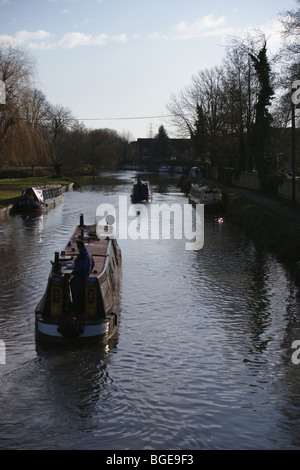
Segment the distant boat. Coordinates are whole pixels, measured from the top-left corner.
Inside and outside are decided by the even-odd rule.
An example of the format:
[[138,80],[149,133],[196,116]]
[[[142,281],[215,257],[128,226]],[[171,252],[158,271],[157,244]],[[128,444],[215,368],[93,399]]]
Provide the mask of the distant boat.
[[[83,215],[80,215],[80,222],[63,251],[55,253],[55,258],[48,279],[46,290],[35,311],[35,323],[36,337],[39,342],[46,344],[56,344],[69,345],[91,343],[106,343],[115,336],[118,329],[120,305],[121,271],[121,251],[115,238],[111,226],[83,225]],[[79,311],[75,312],[70,282],[75,260],[79,253],[78,244],[80,240],[84,242],[85,247],[93,257],[94,263],[91,273],[83,279],[78,302]]]
[[140,176],[135,183],[133,185],[131,196],[131,200],[133,203],[142,202],[151,202],[152,200],[152,193],[149,182],[146,180],[142,180],[141,181]]
[[224,211],[225,208],[223,199],[223,195],[219,187],[210,186],[201,184],[192,184],[188,195],[189,201],[193,204],[203,204],[206,209],[213,211]]
[[161,164],[159,167],[159,173],[170,173],[170,172],[172,168],[171,166],[165,164]]
[[62,190],[62,186],[58,184],[52,184],[39,187],[30,187],[23,189],[22,194],[20,198],[12,208],[12,212],[27,211],[42,211],[46,209],[54,206],[59,203],[63,202],[64,199]]

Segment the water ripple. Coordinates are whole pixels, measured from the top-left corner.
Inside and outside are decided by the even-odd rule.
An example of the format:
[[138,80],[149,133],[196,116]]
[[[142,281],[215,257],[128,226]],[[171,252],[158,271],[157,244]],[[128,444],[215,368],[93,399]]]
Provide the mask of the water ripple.
[[[37,347],[34,340],[34,309],[44,291],[52,257],[55,251],[63,248],[78,221],[80,213],[84,213],[87,223],[94,222],[97,206],[103,201],[115,204],[119,195],[129,194],[133,174],[116,174],[88,180],[88,186],[66,195],[64,204],[40,217],[9,217],[0,228],[2,262],[0,312],[0,335],[7,347],[7,365],[0,365],[1,408],[0,427],[0,447],[5,449],[163,449],[300,448],[297,427],[293,418],[299,414],[299,373],[291,361],[290,347],[293,339],[299,339],[300,325],[299,291],[285,266],[281,264],[266,250],[249,239],[225,217],[221,226],[212,217],[205,220],[205,245],[199,252],[186,251],[181,240],[120,240],[123,257],[122,308],[118,339],[109,350],[93,347],[46,351]],[[170,184],[160,180],[153,182],[155,201],[185,204],[186,199],[171,178]]]

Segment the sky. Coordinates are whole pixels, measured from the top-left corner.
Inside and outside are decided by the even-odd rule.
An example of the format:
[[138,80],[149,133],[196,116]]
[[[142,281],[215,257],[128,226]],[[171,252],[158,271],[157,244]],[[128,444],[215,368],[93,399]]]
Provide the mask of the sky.
[[280,23],[277,16],[282,12],[296,8],[295,0],[253,0],[249,1],[231,0],[110,0],[0,0],[0,43],[9,43],[26,48],[36,64],[36,87],[42,91],[52,105],[61,105],[71,110],[74,117],[85,124],[87,128],[110,128],[133,139],[155,136],[160,125],[164,126],[170,138],[175,136],[169,123],[167,105],[172,94],[176,95],[191,83],[192,76],[204,69],[220,65],[225,57],[225,46],[231,37],[244,37],[246,31],[258,29],[266,34],[269,55],[274,54],[280,46]]

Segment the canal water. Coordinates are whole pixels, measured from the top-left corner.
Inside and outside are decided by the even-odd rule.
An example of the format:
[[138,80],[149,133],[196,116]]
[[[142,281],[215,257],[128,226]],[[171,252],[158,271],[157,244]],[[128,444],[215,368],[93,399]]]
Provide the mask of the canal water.
[[[1,219],[0,324],[0,337],[2,348],[0,362],[0,449],[73,449],[134,450],[263,449],[300,449],[300,366],[296,349],[291,348],[295,340],[300,340],[300,320],[299,291],[293,272],[266,249],[248,237],[225,216],[221,219],[205,216],[203,248],[197,251],[187,250],[184,239],[143,238],[133,237],[134,230],[120,241],[123,258],[123,268],[120,324],[117,339],[105,349],[97,345],[49,350],[37,347],[34,335],[34,310],[44,291],[54,252],[63,248],[83,212],[86,224],[95,222],[97,208],[106,203],[118,208],[120,197],[130,205],[129,196],[134,172],[102,174],[99,178],[86,178],[79,189],[65,194],[64,203],[42,215],[15,215]],[[176,178],[149,174],[153,192],[153,204],[174,204],[184,210],[187,199],[178,187]],[[145,212],[128,216],[127,224],[142,225]]]

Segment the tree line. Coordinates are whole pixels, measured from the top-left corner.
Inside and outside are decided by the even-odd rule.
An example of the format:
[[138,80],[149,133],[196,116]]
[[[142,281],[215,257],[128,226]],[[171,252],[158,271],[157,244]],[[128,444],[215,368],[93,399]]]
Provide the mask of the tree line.
[[171,122],[177,133],[183,137],[190,137],[203,164],[233,168],[239,171],[256,169],[259,174],[261,185],[266,186],[267,182],[278,169],[278,162],[272,129],[285,128],[291,126],[291,88],[294,81],[300,78],[300,0],[296,0],[298,8],[281,14],[279,18],[283,26],[282,49],[271,60],[268,56],[267,39],[261,31],[250,32],[245,38],[230,38],[227,43],[225,57],[221,65],[202,70],[192,77],[191,84],[177,94],[173,94],[167,106],[172,117]]
[[54,105],[48,102],[43,92],[35,87],[35,69],[33,60],[27,51],[18,47],[2,47],[0,49],[0,79],[5,86],[5,102],[0,105],[0,167],[4,165],[22,165],[26,166],[62,164],[72,173],[79,173],[86,172],[95,173],[100,167],[113,168],[118,166],[127,150],[129,137],[125,135],[119,135],[116,131],[108,129],[89,130],[83,124],[75,119],[70,109],[61,105]]

